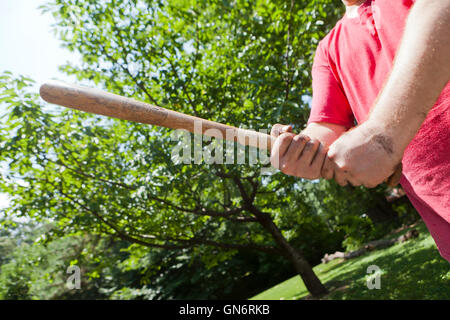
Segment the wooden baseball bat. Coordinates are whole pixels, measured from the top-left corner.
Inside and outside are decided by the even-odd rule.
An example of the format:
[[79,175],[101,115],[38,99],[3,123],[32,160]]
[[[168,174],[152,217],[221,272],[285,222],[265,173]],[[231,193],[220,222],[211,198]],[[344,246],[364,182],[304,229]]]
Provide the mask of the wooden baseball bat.
[[170,110],[146,103],[96,89],[70,84],[59,81],[50,81],[40,86],[40,95],[45,101],[67,107],[83,111],[136,122],[160,126],[172,129],[183,129],[190,132],[232,141],[262,149],[266,149],[270,150],[275,140],[275,138],[267,134],[245,129],[235,127]]
[[[270,135],[252,130],[238,128],[220,123],[203,119],[160,107],[96,89],[66,83],[59,81],[50,81],[40,86],[40,95],[47,102],[83,111],[136,122],[160,126],[173,129],[182,129],[195,133],[236,142],[246,146],[251,146],[270,151],[275,141],[274,137]],[[401,167],[386,181],[389,185],[393,186],[397,185],[401,175]]]

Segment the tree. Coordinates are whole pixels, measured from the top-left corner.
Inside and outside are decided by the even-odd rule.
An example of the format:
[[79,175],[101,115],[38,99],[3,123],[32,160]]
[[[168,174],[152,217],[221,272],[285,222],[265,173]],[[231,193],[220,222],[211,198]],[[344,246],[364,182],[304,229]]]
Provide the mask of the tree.
[[[105,237],[95,236],[87,233],[54,238],[49,238],[49,232],[52,228],[52,224],[37,224],[32,221],[14,221],[10,219],[0,218],[1,231],[0,242],[1,257],[0,264],[0,299],[18,300],[31,299],[104,299],[109,297],[110,291],[116,287],[122,287],[133,286],[140,278],[136,271],[121,270],[119,265],[113,262],[129,257],[128,253],[121,251],[130,244],[120,241],[114,241]],[[71,283],[70,278],[72,273],[68,272],[72,266],[80,267],[80,288],[72,288],[67,285]],[[8,246],[3,245],[8,242]]]
[[[305,200],[292,198],[293,191],[299,187],[298,180],[278,173],[262,177],[260,173],[263,164],[175,164],[171,158],[171,149],[175,145],[168,130],[108,119],[72,111],[53,108],[47,113],[35,95],[21,91],[29,82],[23,78],[13,81],[7,73],[2,78],[2,99],[10,105],[7,123],[2,126],[0,160],[8,160],[10,173],[2,184],[2,189],[12,195],[12,205],[8,210],[40,220],[51,220],[55,222],[54,236],[86,232],[111,235],[140,246],[178,250],[190,248],[208,264],[215,265],[239,251],[254,250],[289,259],[311,293],[316,296],[324,294],[326,289],[316,276],[302,251],[291,244],[276,223],[279,216],[287,213],[294,200],[296,210],[311,210]],[[66,47],[83,55],[82,66],[66,65],[63,70],[106,90],[213,120],[256,129],[265,128],[276,122],[304,125],[309,111],[306,97],[311,96],[310,69],[315,46],[337,18],[340,9],[330,0],[305,2],[263,1],[115,1],[66,1],[56,0],[42,8],[53,13],[57,20],[56,30]]]

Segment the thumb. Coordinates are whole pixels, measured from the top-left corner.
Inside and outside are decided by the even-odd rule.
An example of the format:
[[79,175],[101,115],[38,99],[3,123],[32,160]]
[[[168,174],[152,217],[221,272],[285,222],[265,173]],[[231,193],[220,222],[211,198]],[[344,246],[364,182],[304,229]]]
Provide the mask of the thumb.
[[292,125],[288,125],[276,124],[272,127],[271,131],[271,135],[275,137],[277,137],[282,134],[288,132],[292,132]]

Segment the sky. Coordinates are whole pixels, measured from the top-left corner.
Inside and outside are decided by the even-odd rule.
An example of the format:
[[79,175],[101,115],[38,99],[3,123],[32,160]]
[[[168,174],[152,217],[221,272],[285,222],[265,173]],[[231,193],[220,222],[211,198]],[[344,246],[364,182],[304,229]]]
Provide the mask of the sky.
[[79,61],[78,56],[60,47],[60,43],[56,38],[51,31],[51,26],[54,22],[53,16],[47,13],[43,15],[37,7],[49,1],[47,0],[0,0],[0,71],[8,70],[16,74],[23,74],[37,81],[36,86],[48,79],[57,78],[63,80],[67,78],[58,71],[58,66],[66,63],[66,61]]
[[[70,81],[68,77],[58,71],[58,66],[65,64],[68,61],[76,63],[80,60],[79,56],[68,51],[60,46],[60,43],[51,31],[51,26],[54,22],[53,16],[47,13],[43,15],[37,7],[50,1],[48,0],[0,0],[0,73],[7,70],[12,72],[15,76],[21,74],[35,80],[37,84],[32,88],[37,92],[40,85],[48,79],[56,79]],[[0,193],[0,208],[8,205],[8,199],[6,195]]]

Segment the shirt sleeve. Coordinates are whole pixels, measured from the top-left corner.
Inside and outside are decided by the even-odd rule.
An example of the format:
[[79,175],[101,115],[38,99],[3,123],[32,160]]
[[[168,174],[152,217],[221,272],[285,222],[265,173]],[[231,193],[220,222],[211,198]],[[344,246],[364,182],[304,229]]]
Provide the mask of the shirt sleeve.
[[331,68],[326,50],[324,48],[323,42],[320,42],[315,55],[312,70],[312,84],[313,94],[311,112],[309,118],[308,123],[315,122],[325,122],[343,125],[349,128],[354,126],[354,116],[347,99]]

